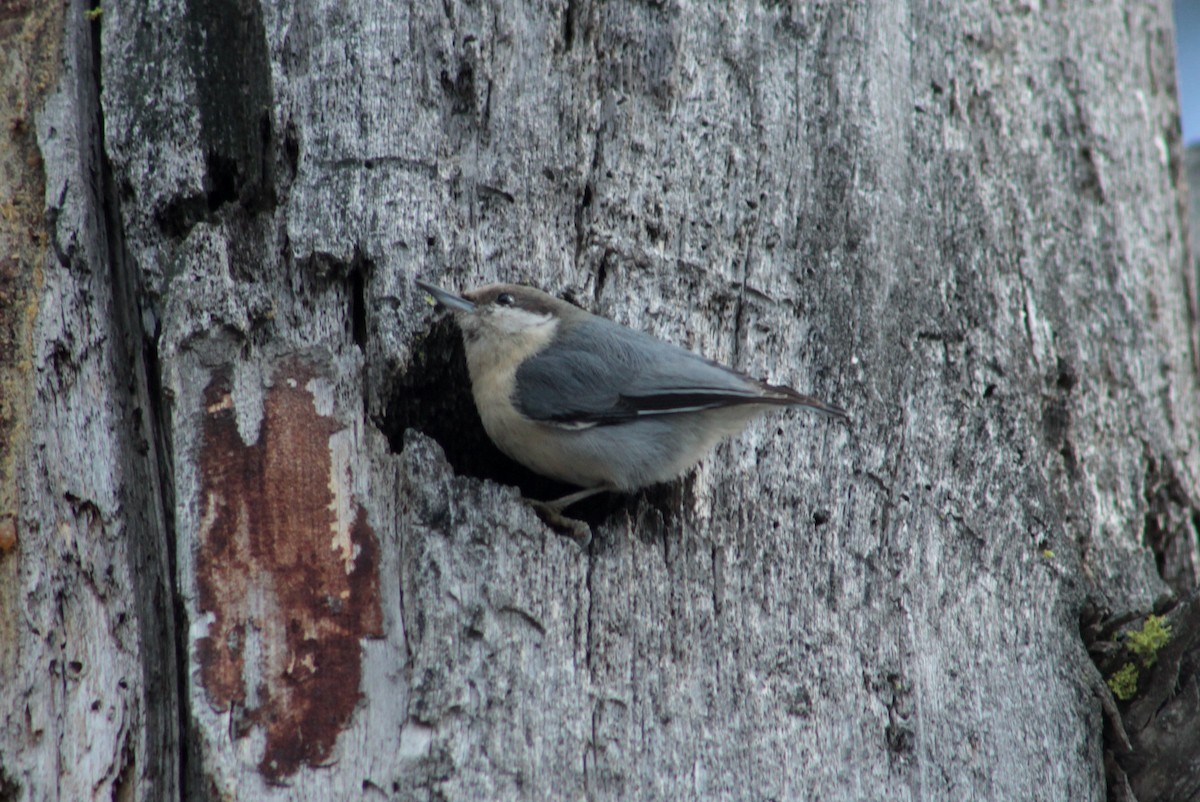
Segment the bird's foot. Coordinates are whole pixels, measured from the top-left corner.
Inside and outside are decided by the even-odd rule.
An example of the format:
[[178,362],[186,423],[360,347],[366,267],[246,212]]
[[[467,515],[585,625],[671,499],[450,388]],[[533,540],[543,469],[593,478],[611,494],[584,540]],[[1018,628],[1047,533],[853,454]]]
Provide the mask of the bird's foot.
[[592,538],[591,528],[584,522],[564,515],[562,511],[563,507],[559,502],[545,502],[527,499],[530,505],[544,522],[560,533],[569,537],[577,543],[581,549],[585,549],[589,544]]

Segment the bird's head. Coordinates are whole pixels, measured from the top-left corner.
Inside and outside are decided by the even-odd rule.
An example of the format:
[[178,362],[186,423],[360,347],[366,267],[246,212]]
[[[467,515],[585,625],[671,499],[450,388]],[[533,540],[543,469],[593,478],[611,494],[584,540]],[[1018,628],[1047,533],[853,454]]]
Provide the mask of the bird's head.
[[575,314],[587,314],[566,302],[530,287],[507,284],[494,284],[467,291],[459,295],[419,280],[416,284],[434,297],[438,303],[450,309],[463,333],[468,356],[486,353],[492,358],[524,358],[542,348],[550,341],[561,322]]

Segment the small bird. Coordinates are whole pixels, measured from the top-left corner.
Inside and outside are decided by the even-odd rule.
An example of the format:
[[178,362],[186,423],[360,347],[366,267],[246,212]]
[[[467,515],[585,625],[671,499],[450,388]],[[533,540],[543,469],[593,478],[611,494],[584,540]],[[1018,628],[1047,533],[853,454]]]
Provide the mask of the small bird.
[[487,434],[502,452],[538,474],[584,488],[560,499],[537,504],[552,515],[601,491],[629,491],[678,477],[697,462],[720,440],[740,433],[754,417],[772,407],[799,406],[848,421],[845,410],[787,388],[754,379],[650,335],[627,328],[531,287],[503,284],[485,286],[457,295],[420,280],[416,284],[453,312],[462,333],[475,403]]

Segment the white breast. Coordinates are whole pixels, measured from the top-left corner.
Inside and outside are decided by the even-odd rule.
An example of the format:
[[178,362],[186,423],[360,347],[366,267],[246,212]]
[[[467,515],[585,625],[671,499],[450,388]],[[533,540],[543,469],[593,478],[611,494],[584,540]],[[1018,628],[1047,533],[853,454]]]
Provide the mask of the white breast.
[[504,453],[538,473],[572,483],[575,478],[563,474],[563,466],[548,464],[542,456],[544,438],[543,425],[525,418],[517,412],[513,402],[517,368],[527,359],[548,345],[553,338],[558,322],[551,315],[535,315],[519,309],[497,311],[487,326],[466,342],[466,353],[475,403],[486,432],[492,440]]

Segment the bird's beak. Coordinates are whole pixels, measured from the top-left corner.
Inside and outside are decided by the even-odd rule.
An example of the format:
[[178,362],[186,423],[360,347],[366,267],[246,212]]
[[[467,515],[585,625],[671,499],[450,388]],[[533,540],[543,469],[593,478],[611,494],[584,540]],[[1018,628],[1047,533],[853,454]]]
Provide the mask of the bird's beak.
[[437,302],[453,311],[470,312],[475,311],[475,304],[462,296],[457,295],[420,280],[416,280],[417,285],[434,297]]

